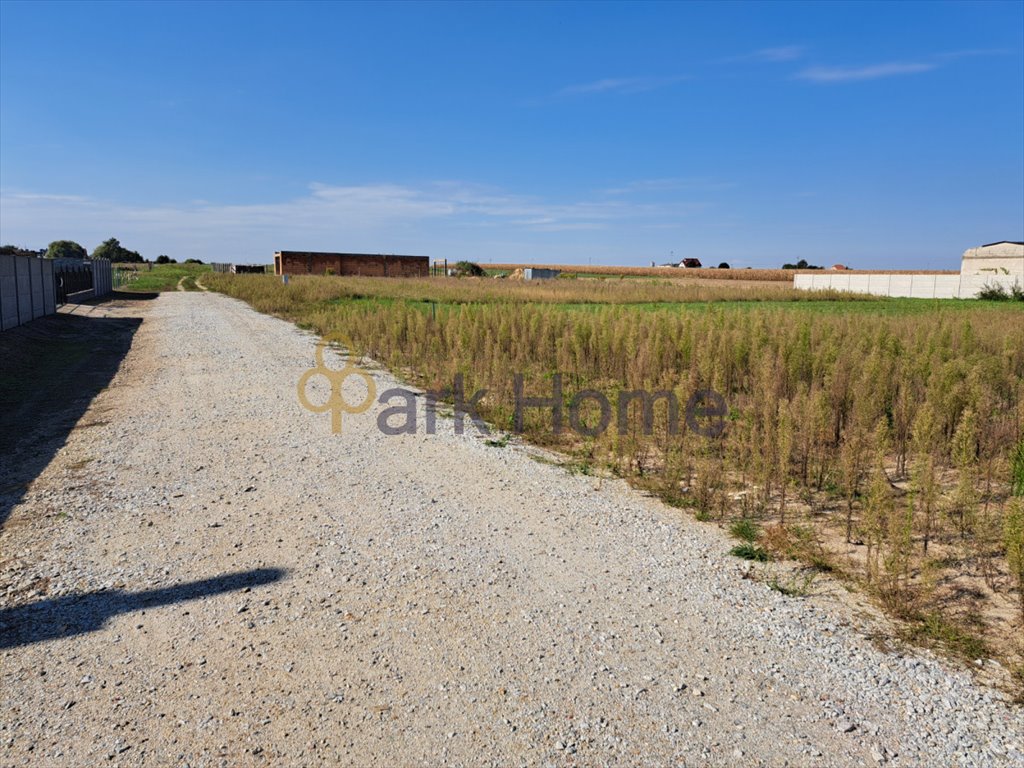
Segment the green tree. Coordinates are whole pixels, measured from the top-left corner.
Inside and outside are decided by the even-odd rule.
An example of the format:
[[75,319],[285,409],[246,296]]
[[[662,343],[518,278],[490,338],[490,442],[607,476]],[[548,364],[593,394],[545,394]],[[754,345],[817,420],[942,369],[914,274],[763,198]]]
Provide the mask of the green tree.
[[142,263],[144,260],[138,252],[129,250],[123,247],[116,238],[110,238],[97,247],[92,254],[93,259],[99,258],[108,259],[112,262],[117,262],[122,263],[127,262]]
[[38,256],[38,252],[31,249],[21,247],[8,244],[0,246],[0,255],[9,255],[35,257]]
[[87,259],[88,255],[86,249],[78,243],[70,240],[58,240],[50,243],[45,254],[45,258],[53,259],[58,258]]
[[166,255],[162,254],[157,257],[155,261],[156,264],[168,264],[177,263],[175,260]]

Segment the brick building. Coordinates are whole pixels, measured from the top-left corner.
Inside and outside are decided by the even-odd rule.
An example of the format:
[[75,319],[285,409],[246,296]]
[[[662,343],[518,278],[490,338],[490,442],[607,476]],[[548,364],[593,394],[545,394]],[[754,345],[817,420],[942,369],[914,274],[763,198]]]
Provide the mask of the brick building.
[[328,274],[397,277],[416,277],[429,275],[429,258],[424,256],[315,252],[280,251],[274,254],[274,271],[276,275]]

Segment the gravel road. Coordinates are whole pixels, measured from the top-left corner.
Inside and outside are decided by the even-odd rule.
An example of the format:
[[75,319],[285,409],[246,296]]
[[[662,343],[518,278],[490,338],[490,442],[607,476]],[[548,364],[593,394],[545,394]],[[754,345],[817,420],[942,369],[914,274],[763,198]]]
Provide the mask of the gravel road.
[[[436,435],[383,436],[370,413],[344,417],[342,435],[331,435],[329,416],[310,413],[297,403],[296,382],[314,361],[314,337],[217,294],[176,291],[110,312],[144,317],[117,375],[90,405],[63,447],[16,503],[0,535],[0,763],[13,766],[616,765],[751,766],[1024,765],[1024,716],[1001,695],[924,652],[883,651],[866,636],[880,627],[835,589],[810,599],[786,597],[748,575],[723,534],[617,482],[576,475],[533,459],[526,448],[488,446],[471,429],[459,437],[443,419]],[[386,372],[374,372],[378,391],[398,384]]]

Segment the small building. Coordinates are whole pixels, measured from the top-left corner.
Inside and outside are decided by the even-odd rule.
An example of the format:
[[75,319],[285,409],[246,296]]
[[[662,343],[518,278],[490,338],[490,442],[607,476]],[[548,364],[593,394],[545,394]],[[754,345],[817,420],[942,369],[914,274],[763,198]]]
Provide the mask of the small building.
[[429,258],[425,256],[416,256],[385,254],[371,254],[320,252],[279,251],[274,254],[274,275],[305,275],[309,274],[322,275],[352,275],[394,277],[425,277],[429,275]]
[[683,258],[679,264],[679,267],[684,268],[701,268],[702,265],[699,259],[695,258]]
[[1015,278],[1024,284],[1024,242],[1001,241],[966,250],[962,255],[961,276],[968,277],[976,277]]
[[846,271],[850,268],[842,264],[835,264],[830,267],[831,270],[836,271]]

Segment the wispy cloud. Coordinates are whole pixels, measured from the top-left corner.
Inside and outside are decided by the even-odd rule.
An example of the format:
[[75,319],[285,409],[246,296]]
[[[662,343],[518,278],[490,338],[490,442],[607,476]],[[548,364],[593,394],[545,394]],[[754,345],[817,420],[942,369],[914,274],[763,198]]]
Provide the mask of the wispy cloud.
[[937,54],[935,58],[945,60],[953,60],[963,58],[991,56],[1002,56],[1011,55],[1013,51],[1006,49],[966,49]]
[[685,75],[666,77],[630,77],[608,78],[581,84],[567,86],[558,91],[556,95],[565,96],[606,93],[620,93],[624,94],[646,92],[669,86],[688,79]]
[[773,63],[788,62],[803,58],[805,51],[805,47],[797,45],[787,45],[789,46],[772,47],[760,49],[747,54],[731,57],[725,61],[747,61]]
[[614,196],[633,195],[649,193],[675,192],[684,190],[691,191],[718,191],[735,187],[735,183],[703,177],[672,177],[668,178],[643,179],[631,181],[621,186],[603,189],[603,194]]
[[927,72],[937,68],[937,63],[919,62],[892,62],[856,67],[838,67],[818,66],[806,68],[795,75],[796,78],[813,82],[828,83],[871,80]]
[[135,249],[219,258],[218,253],[255,252],[264,256],[293,242],[305,247],[397,250],[408,242],[421,243],[429,237],[447,239],[454,233],[483,229],[526,237],[532,234],[635,227],[662,222],[677,223],[707,208],[705,203],[659,197],[655,200],[607,199],[551,200],[458,181],[447,181],[413,185],[387,183],[356,185],[311,184],[307,193],[289,200],[246,204],[213,204],[201,201],[169,205],[138,205],[78,196],[6,190],[0,192],[0,241],[44,245],[53,239],[72,238],[90,247],[108,237],[117,236]]

